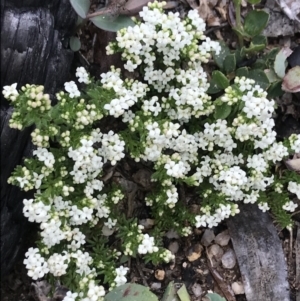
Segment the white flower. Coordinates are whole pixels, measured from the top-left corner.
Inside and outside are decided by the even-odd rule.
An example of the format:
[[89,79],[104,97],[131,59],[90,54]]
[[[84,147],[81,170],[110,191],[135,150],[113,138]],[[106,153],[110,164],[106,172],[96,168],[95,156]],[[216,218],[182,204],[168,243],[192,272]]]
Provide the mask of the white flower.
[[127,280],[125,276],[127,273],[129,269],[128,267],[124,267],[121,265],[120,267],[115,270],[117,275],[116,276],[114,280],[116,284],[116,286],[119,286],[124,284],[128,281]]
[[268,211],[270,208],[266,202],[262,202],[258,204],[259,209],[263,211],[264,212]]
[[108,218],[108,221],[103,224],[105,225],[110,229],[111,229],[116,225],[117,221],[116,219],[114,220],[113,220],[110,218]]
[[64,85],[65,89],[69,94],[70,98],[79,97],[80,95],[80,91],[79,91],[77,86],[75,82],[73,81],[69,81],[71,82],[66,82]]
[[66,294],[66,295],[62,301],[76,301],[77,296],[78,298],[78,293],[73,293],[70,291],[69,290]]
[[17,83],[15,83],[9,86],[4,86],[3,89],[2,93],[6,99],[10,99],[10,100],[14,101],[19,94],[16,88],[17,87]]
[[34,222],[41,223],[48,221],[50,217],[48,213],[49,213],[51,209],[51,205],[46,205],[42,202],[40,201],[36,202],[35,203],[33,199],[26,200],[28,199],[24,199],[23,202],[24,206],[23,209],[23,213],[25,217],[27,217],[30,222]]
[[25,257],[26,257],[23,262],[28,270],[28,276],[32,278],[34,280],[36,280],[43,277],[43,276],[49,272],[49,269],[47,263],[43,257],[39,254],[39,249],[35,248],[30,248],[27,253],[26,251]]
[[53,274],[55,277],[59,277],[65,274],[68,267],[68,264],[70,260],[69,257],[66,252],[61,252],[66,254],[64,254],[64,255],[56,253],[55,253],[48,258],[47,262],[49,270],[49,272]]
[[154,242],[154,238],[149,236],[148,234],[143,234],[143,238],[142,242],[138,247],[138,253],[140,254],[144,254],[156,252],[158,251],[158,247],[156,247]]
[[291,201],[289,201],[283,205],[282,208],[287,211],[294,212],[295,210],[298,206],[298,205]]
[[78,76],[78,81],[81,83],[89,84],[91,82],[89,78],[89,75],[84,67],[79,67],[76,69],[76,73],[75,74],[77,78]]
[[291,180],[288,184],[288,190],[292,193],[296,194],[298,199],[300,199],[300,184],[292,181]]

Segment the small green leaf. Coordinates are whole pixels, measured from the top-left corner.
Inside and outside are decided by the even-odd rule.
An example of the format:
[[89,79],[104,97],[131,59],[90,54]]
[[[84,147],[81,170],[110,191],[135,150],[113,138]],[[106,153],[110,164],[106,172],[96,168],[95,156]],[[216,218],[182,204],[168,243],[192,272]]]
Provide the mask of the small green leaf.
[[75,52],[80,50],[81,46],[81,43],[79,38],[74,36],[73,35],[70,39],[69,43],[70,45],[71,50]]
[[229,86],[229,81],[223,73],[219,71],[213,71],[209,89],[208,89],[207,93],[212,94],[214,94],[219,92],[222,90],[223,90]]
[[214,113],[214,117],[216,120],[219,119],[225,119],[230,115],[232,108],[231,106],[226,103],[222,103],[221,105],[216,106]]
[[242,29],[239,29],[235,27],[232,28],[235,33],[239,35],[240,35],[246,39],[250,39],[251,37],[249,34]]
[[214,51],[212,54],[214,60],[218,67],[222,70],[223,70],[223,64],[226,57],[228,55],[231,53],[229,48],[228,47],[224,42],[220,42],[221,50],[219,54],[217,55]]
[[243,58],[244,58],[241,54],[241,49],[239,48],[237,48],[234,52],[236,60],[236,62],[237,66],[241,61],[242,63]]
[[162,299],[160,300],[163,301],[179,301],[177,296],[176,294],[176,290],[174,285],[174,281],[171,281],[168,285],[166,289]]
[[267,25],[269,18],[269,14],[263,11],[253,10],[246,15],[244,25],[244,30],[249,36],[253,37],[259,35]]
[[152,301],[158,301],[158,298],[151,292],[150,292],[149,288],[138,284],[131,283],[127,283],[127,284],[122,285],[115,288],[105,296],[104,301],[139,301],[143,300]]
[[236,76],[240,77],[244,77],[243,76],[247,78],[249,73],[249,71],[247,67],[243,67],[236,70]]
[[253,63],[251,67],[253,68],[251,69],[261,69],[263,70],[267,68],[266,61],[262,59],[258,59],[254,62],[256,63]]
[[257,4],[261,2],[261,0],[247,0],[247,2],[248,2],[252,5],[253,5]]
[[262,35],[257,35],[259,36],[255,36],[252,40],[251,42],[255,45],[267,45],[267,37],[266,37]]
[[86,16],[89,10],[90,6],[90,0],[70,0],[70,2],[72,6],[78,15],[82,18],[86,18]]
[[232,72],[236,69],[236,58],[234,53],[232,54],[230,54],[225,57],[223,65],[224,65],[224,69],[226,73],[226,74],[230,74]]
[[107,31],[116,32],[123,28],[129,27],[131,26],[135,26],[135,24],[132,20],[131,17],[121,15],[116,18],[117,19],[112,19],[111,17],[103,15],[99,15],[90,19],[97,27]]
[[267,91],[268,93],[268,97],[271,98],[280,97],[284,94],[284,90],[283,92],[281,85],[282,87],[282,80],[278,80],[278,81],[272,83],[268,89]]
[[243,46],[242,53],[244,53],[248,55],[255,54],[255,53],[265,49],[266,45],[265,44],[257,45],[256,45],[251,42],[248,48],[244,47]]
[[177,293],[180,299],[180,301],[190,301],[191,299],[190,300],[190,295],[188,293],[185,285],[183,284],[179,290],[178,289]]
[[228,87],[229,85],[229,81],[225,75],[221,72],[217,70],[218,71],[213,71],[212,73],[212,77],[216,82],[218,86],[222,89],[224,89]]
[[215,293],[209,293],[205,296],[207,297],[212,301],[226,301],[226,299]]
[[259,69],[249,70],[248,78],[255,80],[255,83],[259,85],[262,89],[266,90],[269,86],[270,84],[268,78],[264,72],[264,71]]

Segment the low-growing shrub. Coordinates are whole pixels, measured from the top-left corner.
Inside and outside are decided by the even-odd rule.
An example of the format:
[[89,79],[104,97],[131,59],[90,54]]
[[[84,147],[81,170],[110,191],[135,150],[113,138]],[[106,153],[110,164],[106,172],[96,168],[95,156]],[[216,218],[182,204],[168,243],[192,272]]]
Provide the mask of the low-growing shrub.
[[[203,67],[211,58],[220,52],[220,44],[204,35],[205,24],[194,9],[182,21],[177,13],[163,13],[163,3],[153,2],[140,13],[142,21],[135,20],[136,25],[119,31],[116,40],[107,47],[108,53],[121,52],[125,70],[138,72],[138,79],[122,78],[121,71],[113,67],[98,80],[91,77],[84,68],[78,68],[76,73],[81,89],[74,81],[65,83],[65,92],[57,93],[57,104],[52,106],[48,95],[44,93],[42,86],[26,85],[18,92],[15,84],[4,87],[3,93],[15,108],[10,121],[10,127],[21,130],[33,124],[32,141],[37,147],[32,158],[25,159],[24,166],[18,166],[8,181],[26,191],[35,190],[34,199],[24,200],[24,215],[32,222],[40,223],[40,237],[36,248],[29,248],[24,261],[30,277],[35,280],[46,277],[52,284],[57,277],[70,289],[63,301],[98,301],[104,299],[106,283],[110,290],[125,283],[128,268],[121,264],[129,256],[141,256],[148,263],[170,262],[175,256],[163,247],[162,235],[171,228],[184,237],[190,235],[194,227],[214,227],[230,216],[239,213],[239,203],[256,203],[263,212],[271,209],[283,227],[291,227],[292,223],[289,213],[298,206],[290,200],[290,193],[300,197],[300,179],[293,171],[285,170],[277,175],[275,165],[291,154],[300,151],[300,136],[294,134],[284,141],[277,142],[273,116],[275,101],[267,99],[267,93],[252,78],[236,77],[224,86],[225,91],[213,96],[208,94],[210,76]],[[128,197],[125,187],[107,180],[108,166],[120,166],[128,157],[152,169],[152,185],[144,200],[145,205],[155,224],[151,230],[145,230],[136,217],[125,214]],[[191,201],[179,196],[179,189],[193,188],[195,198]],[[115,126],[115,130],[99,127],[100,120]],[[114,244],[102,233],[109,230],[114,234]]]

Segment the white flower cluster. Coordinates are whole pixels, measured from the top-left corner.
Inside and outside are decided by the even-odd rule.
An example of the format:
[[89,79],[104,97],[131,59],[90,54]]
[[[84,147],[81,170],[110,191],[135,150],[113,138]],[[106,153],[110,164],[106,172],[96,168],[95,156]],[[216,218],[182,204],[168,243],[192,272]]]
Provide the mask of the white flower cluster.
[[[90,139],[89,140],[85,139],[80,139],[81,147],[74,150],[71,146],[67,155],[75,161],[73,168],[73,170],[70,174],[74,177],[73,178],[74,183],[83,183],[88,180],[92,180],[96,178],[100,173],[103,165],[102,158],[96,154],[96,152],[93,147],[94,141]],[[100,188],[101,184],[99,187]]]
[[240,212],[240,211],[237,204],[226,205],[220,204],[219,208],[217,208],[214,214],[211,214],[211,209],[209,208],[201,208],[201,211],[205,214],[201,215],[197,215],[195,218],[196,221],[195,226],[198,227],[206,227],[210,228],[215,227],[223,220],[235,215],[236,214]]
[[126,277],[124,276],[128,273],[129,269],[128,267],[123,267],[122,265],[118,268],[116,268],[115,273],[116,271],[116,276],[114,282],[115,280],[116,286],[119,286],[125,284],[127,281]]
[[154,238],[149,236],[148,234],[143,234],[143,238],[141,243],[138,247],[138,253],[140,254],[144,254],[156,252],[158,251],[158,247],[155,246]]
[[77,78],[78,76],[78,81],[81,83],[89,84],[92,81],[89,79],[89,75],[88,73],[84,67],[79,67],[76,69],[76,73],[75,74]]
[[70,262],[70,258],[68,253],[66,251],[61,253],[64,253],[62,254],[55,253],[49,257],[47,261],[49,270],[50,274],[51,272],[55,277],[59,277],[65,274],[68,267],[68,263]]
[[300,199],[300,183],[295,183],[297,182],[290,181],[288,184],[288,191],[290,191],[292,193],[296,194],[298,199]]
[[79,97],[81,95],[75,82],[73,81],[69,81],[71,82],[66,82],[64,85],[65,89],[69,94],[70,98]]
[[291,149],[296,153],[300,153],[300,134],[296,135],[298,134],[292,134],[289,138],[290,146],[291,144]]
[[7,99],[12,100],[10,101],[14,102],[19,94],[16,88],[17,87],[17,83],[15,83],[9,86],[4,86],[2,92],[3,96]]
[[123,158],[125,157],[125,152],[124,154],[125,146],[125,141],[121,140],[119,135],[114,133],[113,131],[109,131],[108,134],[103,134],[102,141],[102,147],[98,149],[98,154],[104,157],[105,158],[104,162],[109,161],[110,161],[111,165],[114,165]]
[[33,151],[33,155],[35,155],[37,156],[39,161],[44,162],[45,166],[49,168],[53,168],[55,161],[54,155],[45,148],[42,148],[38,147],[37,150]]
[[23,261],[26,266],[28,270],[28,276],[30,276],[34,281],[45,276],[49,271],[48,265],[44,257],[42,257],[40,253],[38,248],[29,248],[25,255],[26,259]]

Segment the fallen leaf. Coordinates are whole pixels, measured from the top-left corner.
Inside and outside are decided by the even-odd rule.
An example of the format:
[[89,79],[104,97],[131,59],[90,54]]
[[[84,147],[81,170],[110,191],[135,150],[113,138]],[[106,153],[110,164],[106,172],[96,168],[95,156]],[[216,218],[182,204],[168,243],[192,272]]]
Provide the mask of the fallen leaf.
[[297,154],[295,154],[293,158],[294,159],[289,159],[284,161],[285,164],[289,170],[291,170],[299,172],[300,170],[300,158],[299,159],[298,156],[299,155],[299,158],[300,156],[300,154]]
[[282,89],[285,91],[293,93],[300,92],[300,66],[296,66],[292,68],[291,68],[283,78]]
[[292,51],[291,49],[287,47],[283,47],[278,53],[275,58],[274,66],[274,70],[277,75],[281,78],[283,78],[285,75],[285,71],[288,63],[287,62],[287,58],[290,54],[291,56]]

